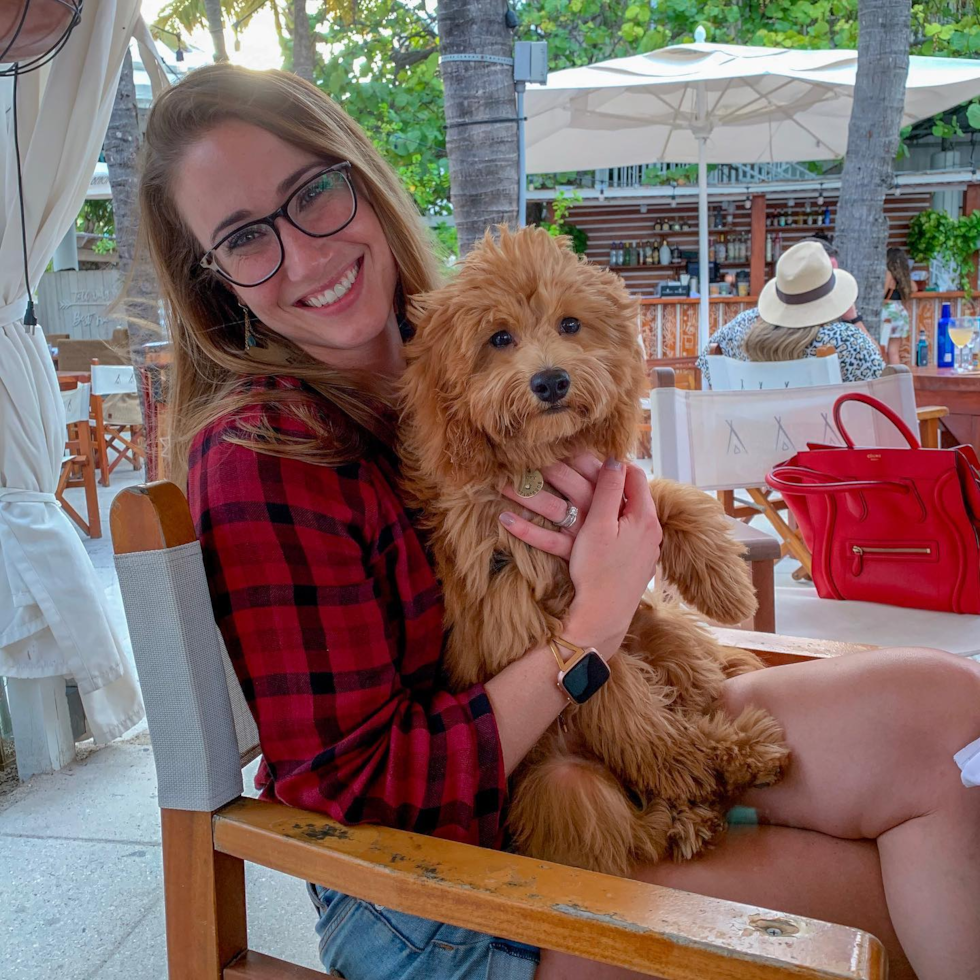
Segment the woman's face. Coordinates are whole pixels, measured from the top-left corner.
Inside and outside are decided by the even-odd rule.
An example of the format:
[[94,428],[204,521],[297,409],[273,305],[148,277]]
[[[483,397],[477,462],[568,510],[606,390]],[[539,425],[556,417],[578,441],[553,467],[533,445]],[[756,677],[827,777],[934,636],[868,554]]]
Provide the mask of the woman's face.
[[[272,278],[252,288],[223,283],[215,288],[230,288],[264,325],[287,338],[319,360],[339,368],[382,369],[396,367],[400,357],[400,341],[392,308],[397,275],[394,259],[373,207],[358,193],[356,216],[344,229],[327,238],[309,237],[281,217],[275,222],[285,251],[282,265]],[[227,121],[216,126],[188,149],[174,178],[177,208],[200,244],[202,255],[233,229],[273,212],[283,204],[291,192],[335,160],[323,160],[278,138],[267,130],[239,121]],[[333,288],[342,282],[350,288],[338,299]],[[236,220],[223,227],[233,214]]]

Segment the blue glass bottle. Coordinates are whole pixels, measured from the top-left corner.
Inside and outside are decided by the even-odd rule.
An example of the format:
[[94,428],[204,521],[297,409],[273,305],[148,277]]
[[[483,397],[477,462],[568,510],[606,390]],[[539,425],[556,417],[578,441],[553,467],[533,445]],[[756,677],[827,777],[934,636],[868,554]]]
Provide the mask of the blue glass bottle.
[[929,357],[928,342],[924,328],[921,328],[919,335],[916,353],[916,367],[927,367]]
[[952,368],[954,364],[955,349],[948,333],[948,329],[951,318],[950,304],[943,302],[942,307],[941,317],[937,326],[936,363],[937,368]]

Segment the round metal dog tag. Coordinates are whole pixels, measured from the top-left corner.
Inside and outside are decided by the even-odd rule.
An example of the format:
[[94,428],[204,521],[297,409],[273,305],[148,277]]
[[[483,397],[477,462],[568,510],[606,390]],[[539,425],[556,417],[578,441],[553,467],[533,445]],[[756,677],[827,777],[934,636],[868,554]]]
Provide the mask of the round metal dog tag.
[[525,472],[515,485],[515,490],[520,496],[525,498],[533,496],[543,488],[544,484],[544,479],[539,470],[530,470]]

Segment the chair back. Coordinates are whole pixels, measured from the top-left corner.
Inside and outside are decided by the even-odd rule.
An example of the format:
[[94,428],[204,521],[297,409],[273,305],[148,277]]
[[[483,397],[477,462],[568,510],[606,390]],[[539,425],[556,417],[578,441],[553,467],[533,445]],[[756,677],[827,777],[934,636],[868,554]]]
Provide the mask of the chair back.
[[[773,466],[786,460],[809,443],[844,445],[833,421],[833,404],[842,393],[862,392],[885,402],[916,432],[918,427],[912,374],[903,365],[889,369],[877,380],[815,387],[721,391],[684,391],[667,385],[651,390],[651,450],[654,474],[710,490],[761,487]],[[846,408],[847,427],[856,445],[898,447],[906,445],[902,436],[878,413],[863,405]]]
[[91,369],[91,381],[93,394],[100,396],[119,394],[135,394],[137,390],[135,371],[133,365],[110,365],[92,364]]
[[[124,490],[113,501],[113,532],[116,567],[144,702],[157,773],[159,806],[170,809],[213,811],[242,795],[242,767],[258,755],[258,733],[214,619],[201,552],[184,495],[174,484],[158,483]],[[147,492],[162,498],[168,518],[158,550],[130,550],[117,529],[135,524],[125,511]]]
[[101,364],[124,364],[128,362],[126,357],[113,348],[107,341],[99,339],[71,339],[58,341],[58,371],[70,371],[89,372],[92,359],[98,359]]
[[62,391],[61,394],[65,410],[66,423],[70,425],[88,420],[90,415],[91,383],[80,383],[73,389]]
[[706,357],[711,391],[765,390],[838,385],[842,383],[839,355],[834,353],[828,356],[810,357],[788,361],[762,362],[744,361],[720,355],[710,355]]

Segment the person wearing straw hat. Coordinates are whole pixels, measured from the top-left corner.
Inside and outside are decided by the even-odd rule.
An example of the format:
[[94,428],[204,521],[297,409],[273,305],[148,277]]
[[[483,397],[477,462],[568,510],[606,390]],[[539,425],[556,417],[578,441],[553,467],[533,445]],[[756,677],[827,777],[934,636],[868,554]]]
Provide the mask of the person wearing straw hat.
[[760,294],[758,308],[740,314],[714,334],[698,362],[706,387],[711,387],[706,354],[717,345],[724,356],[746,361],[782,361],[814,356],[819,348],[830,345],[838,351],[843,383],[878,378],[884,369],[884,362],[878,347],[864,330],[843,318],[854,306],[857,296],[857,285],[853,276],[833,264],[821,242],[803,241],[788,249],[777,262],[775,278],[767,283]]

